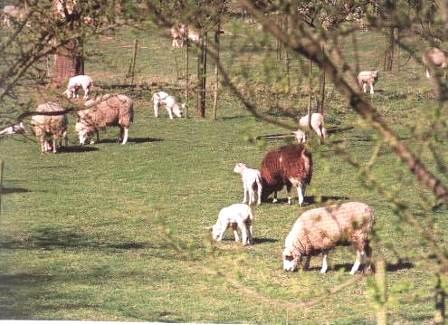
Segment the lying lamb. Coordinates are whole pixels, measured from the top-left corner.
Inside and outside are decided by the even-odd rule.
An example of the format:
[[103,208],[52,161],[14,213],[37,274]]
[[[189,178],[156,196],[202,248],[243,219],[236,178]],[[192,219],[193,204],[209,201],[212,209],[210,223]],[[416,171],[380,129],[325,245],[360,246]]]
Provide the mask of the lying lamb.
[[[54,153],[57,153],[57,139],[65,139],[65,143],[67,146],[67,132],[68,120],[66,114],[59,114],[57,115],[33,115],[31,119],[31,124],[34,132],[40,143],[42,153],[50,150]],[[49,102],[44,104],[39,105],[36,110],[38,112],[62,112],[63,108],[58,104],[53,102]],[[51,146],[46,139],[51,136],[52,142]]]
[[364,93],[368,92],[367,91],[367,86],[371,87],[370,88],[370,94],[374,94],[374,90],[373,86],[377,81],[379,76],[379,72],[377,70],[374,70],[370,71],[360,71],[357,78],[359,86],[362,88]]
[[306,186],[310,183],[312,176],[312,155],[305,148],[302,144],[291,144],[269,152],[265,156],[261,164],[262,188],[262,201],[266,201],[270,194],[274,192],[274,198],[273,202],[277,202],[277,191],[279,191],[286,185],[288,193],[288,203],[291,204],[291,200],[290,191],[293,185],[297,188],[299,206],[303,204]]
[[254,218],[253,213],[249,205],[243,204],[233,204],[220,210],[216,224],[211,227],[212,232],[212,236],[214,240],[221,241],[226,230],[230,226],[232,227],[234,235],[235,241],[238,243],[239,239],[237,228],[239,228],[241,232],[243,245],[248,245],[252,244],[253,238],[253,229],[252,225]]
[[152,98],[154,106],[154,114],[157,119],[159,115],[159,108],[161,105],[165,107],[169,115],[169,119],[173,119],[173,112],[176,117],[182,117],[183,113],[182,110],[185,109],[185,104],[179,104],[174,96],[172,96],[165,92],[161,91],[154,93]]
[[119,94],[115,95],[108,94],[86,102],[85,106],[89,108],[78,112],[78,119],[75,128],[78,133],[80,144],[84,145],[88,137],[89,137],[96,133],[97,137],[97,141],[99,141],[99,135],[98,130],[110,126],[120,126],[120,134],[119,141],[122,141],[122,144],[126,144],[128,137],[128,131],[133,121],[134,112],[133,111],[133,101],[127,96]]
[[84,99],[85,101],[88,97],[93,84],[93,81],[91,77],[87,75],[78,75],[70,78],[66,89],[63,94],[65,94],[69,99],[72,98],[78,98],[79,96],[78,92],[80,88],[82,88],[84,92]]
[[[327,135],[327,133],[324,124],[324,118],[323,114],[319,113],[312,113],[311,116],[311,127],[318,136],[319,136],[321,143],[323,143]],[[309,115],[307,114],[299,119],[299,124],[301,127],[308,128],[309,126]],[[296,137],[298,139],[297,134]]]
[[257,205],[261,204],[262,180],[260,171],[256,169],[249,168],[243,163],[237,163],[234,168],[234,172],[239,174],[242,176],[244,196],[242,203],[246,203],[250,205],[255,202],[255,186],[257,190]]
[[426,50],[422,57],[423,62],[426,67],[426,77],[429,78],[431,77],[429,69],[431,68],[446,69],[448,66],[448,53],[436,47]]
[[323,253],[323,261],[320,273],[325,273],[328,268],[328,263],[327,259],[329,251],[338,245],[344,242],[348,242],[352,243],[356,250],[357,254],[356,260],[350,272],[352,275],[356,273],[365,256],[370,257],[371,251],[369,244],[369,234],[371,233],[374,222],[374,218],[373,209],[364,203],[356,202],[350,202],[326,207],[312,209],[305,212],[297,219],[292,228],[285,241],[285,247],[283,253],[283,269],[286,271],[294,271],[303,256],[307,258],[305,265],[307,265],[311,256]]
[[25,133],[25,127],[23,122],[20,122],[20,123],[9,126],[0,131],[0,136],[17,134],[21,134]]

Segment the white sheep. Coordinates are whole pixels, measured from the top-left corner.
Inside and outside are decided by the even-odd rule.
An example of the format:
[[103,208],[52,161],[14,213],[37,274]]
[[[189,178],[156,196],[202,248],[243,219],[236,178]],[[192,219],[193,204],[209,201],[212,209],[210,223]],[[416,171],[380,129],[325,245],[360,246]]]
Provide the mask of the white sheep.
[[283,269],[286,271],[294,271],[303,257],[307,258],[305,266],[308,264],[311,256],[321,253],[323,254],[323,261],[320,273],[325,273],[328,268],[328,252],[336,246],[348,241],[355,247],[357,254],[356,260],[350,272],[352,275],[356,273],[365,256],[370,257],[371,251],[369,244],[369,235],[373,229],[374,219],[373,209],[364,203],[356,202],[347,202],[342,204],[308,210],[299,217],[294,224],[285,241],[285,247],[283,253]]
[[182,117],[183,113],[182,109],[185,109],[185,104],[179,104],[174,96],[172,96],[165,92],[161,91],[154,93],[152,98],[154,106],[154,114],[157,119],[159,116],[159,108],[161,105],[165,107],[169,115],[169,119],[173,119],[173,113],[177,117]]
[[87,75],[78,75],[70,78],[66,89],[63,94],[65,94],[69,99],[72,98],[78,98],[79,96],[78,92],[80,88],[82,88],[84,92],[84,100],[88,99],[89,93],[93,84],[93,81],[91,77]]
[[99,137],[98,130],[104,128],[111,126],[120,126],[120,134],[119,141],[122,141],[122,144],[126,144],[128,137],[128,131],[133,121],[134,112],[133,109],[133,101],[128,96],[119,94],[113,95],[107,94],[88,101],[84,105],[89,108],[77,112],[78,116],[78,120],[75,126],[75,129],[78,133],[80,144],[84,145],[88,137],[89,137],[95,132],[97,136],[97,141],[99,141]]
[[175,48],[180,48],[184,47],[186,39],[187,39],[188,35],[188,29],[186,25],[184,24],[176,24],[171,27],[170,32],[172,39],[172,47]]
[[187,38],[193,42],[193,43],[198,44],[199,44],[200,40],[200,33],[199,31],[195,29],[190,26],[190,27],[187,28]]
[[[51,151],[56,154],[57,150],[57,139],[65,139],[65,143],[67,146],[67,132],[68,120],[66,114],[47,115],[33,115],[31,119],[31,123],[34,133],[39,139],[41,148],[41,152]],[[58,103],[48,102],[49,103],[42,104],[37,107],[36,111],[49,113],[62,112],[63,108]],[[52,143],[48,142],[48,137],[51,137]]]
[[370,88],[370,94],[374,94],[374,84],[378,81],[379,73],[377,70],[373,70],[369,71],[362,71],[358,74],[357,78],[359,86],[362,88],[364,93],[368,92],[367,91],[367,86],[371,87]]
[[5,128],[4,129],[0,131],[0,136],[8,135],[19,134],[25,133],[25,127],[23,122],[21,122],[16,124],[15,124]]
[[293,133],[298,143],[301,144],[305,143],[307,140],[305,132],[300,129],[293,131]]
[[238,227],[241,232],[243,245],[248,245],[252,244],[253,240],[253,228],[252,224],[254,219],[254,215],[249,205],[243,204],[233,204],[220,210],[216,224],[211,227],[213,239],[217,241],[221,241],[226,230],[230,226],[232,227],[234,235],[235,241],[238,242],[239,238],[237,231]]
[[[311,116],[311,127],[314,131],[319,137],[321,142],[325,142],[324,141],[327,136],[327,132],[324,125],[324,118],[323,114],[319,113],[312,113]],[[309,126],[309,115],[307,114],[299,119],[299,124],[301,127],[308,128]]]
[[257,189],[257,205],[261,205],[262,181],[261,174],[259,170],[247,167],[244,163],[237,163],[235,166],[233,171],[241,175],[243,183],[243,190],[244,192],[243,203],[251,204],[255,202],[256,198],[255,197],[255,186]]

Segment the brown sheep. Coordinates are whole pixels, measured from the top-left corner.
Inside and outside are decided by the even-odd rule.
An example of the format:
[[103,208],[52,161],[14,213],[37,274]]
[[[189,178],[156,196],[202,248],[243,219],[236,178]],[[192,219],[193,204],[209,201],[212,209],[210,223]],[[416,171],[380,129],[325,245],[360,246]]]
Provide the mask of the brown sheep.
[[78,133],[80,144],[84,145],[88,137],[89,137],[95,132],[97,136],[97,141],[99,141],[99,137],[98,130],[104,128],[111,126],[120,126],[120,134],[119,141],[122,141],[122,145],[126,143],[128,139],[128,131],[133,121],[133,101],[127,96],[119,94],[115,95],[109,95],[104,95],[88,101],[84,105],[89,109],[82,110],[78,112],[78,121],[76,124],[75,128]]
[[274,198],[273,202],[277,202],[277,191],[279,191],[286,185],[288,193],[288,203],[291,204],[290,190],[293,186],[297,187],[298,199],[299,206],[303,204],[306,186],[311,183],[312,173],[312,155],[305,148],[302,144],[291,144],[272,151],[268,152],[262,162],[260,168],[262,180],[262,201],[266,201],[269,195],[274,192]]

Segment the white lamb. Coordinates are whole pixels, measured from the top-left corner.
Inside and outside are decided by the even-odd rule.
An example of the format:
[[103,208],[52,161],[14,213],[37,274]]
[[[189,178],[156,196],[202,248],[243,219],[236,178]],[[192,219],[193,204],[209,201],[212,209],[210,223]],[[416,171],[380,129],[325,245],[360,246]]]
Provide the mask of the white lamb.
[[359,86],[362,88],[364,93],[368,92],[367,91],[367,86],[371,87],[370,88],[370,94],[374,94],[374,90],[373,85],[377,82],[379,75],[378,71],[377,70],[374,70],[370,71],[360,71],[357,78]]
[[230,226],[232,227],[234,235],[235,241],[238,242],[239,238],[237,230],[239,228],[241,232],[243,245],[249,245],[253,243],[253,229],[252,225],[254,218],[253,213],[249,205],[243,204],[233,204],[220,210],[216,224],[211,227],[213,240],[221,241],[226,230]]
[[[262,183],[261,174],[259,170],[247,167],[244,163],[237,163],[234,168],[234,172],[240,174],[242,178],[243,184],[244,197],[242,203],[253,204],[257,200],[257,205],[260,205],[261,203]],[[255,198],[255,186],[257,190],[257,198]]]
[[78,75],[70,78],[68,83],[67,88],[64,92],[64,93],[69,99],[72,98],[78,98],[79,96],[78,92],[80,88],[82,88],[84,92],[84,100],[88,99],[89,93],[93,84],[93,81],[91,77],[87,75]]
[[369,236],[372,230],[374,222],[374,218],[373,209],[364,203],[356,202],[347,202],[342,204],[308,210],[301,215],[296,221],[293,226],[285,241],[285,247],[283,253],[283,269],[286,271],[294,271],[303,257],[306,257],[305,269],[309,263],[311,256],[323,253],[323,261],[320,273],[325,273],[328,268],[328,252],[336,246],[348,241],[355,247],[357,254],[356,260],[350,272],[352,275],[356,273],[364,257],[370,257],[371,251],[369,244]]
[[174,96],[172,96],[165,92],[160,91],[153,94],[152,98],[154,106],[154,113],[156,118],[160,117],[159,116],[159,108],[161,105],[165,107],[169,115],[169,119],[173,119],[173,113],[177,117],[181,118],[183,114],[182,110],[185,109],[185,104],[179,104]]
[[[319,113],[312,113],[311,116],[311,127],[314,131],[320,138],[322,143],[324,141],[327,135],[327,132],[324,125],[324,118],[323,114]],[[309,124],[309,116],[308,114],[300,118],[299,123],[300,127],[308,128]]]

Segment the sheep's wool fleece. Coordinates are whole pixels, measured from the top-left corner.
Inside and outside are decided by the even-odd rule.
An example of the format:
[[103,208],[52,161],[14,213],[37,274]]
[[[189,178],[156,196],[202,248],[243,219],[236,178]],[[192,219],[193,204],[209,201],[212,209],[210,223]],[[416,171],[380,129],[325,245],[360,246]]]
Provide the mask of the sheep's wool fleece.
[[285,250],[291,255],[295,257],[301,255],[312,255],[321,251],[330,249],[336,246],[338,242],[349,240],[352,242],[359,242],[367,239],[368,235],[372,229],[374,220],[372,208],[363,203],[357,202],[348,202],[340,205],[336,205],[308,210],[297,219],[285,241]]
[[[44,133],[54,134],[58,135],[67,129],[67,118],[65,114],[59,115],[33,115],[31,122],[35,133],[38,136]],[[49,102],[44,104],[39,105],[36,110],[38,112],[50,112],[63,111],[63,108],[58,104],[53,102]]]
[[104,96],[86,102],[86,106],[91,108],[81,114],[83,121],[90,125],[94,125],[101,128],[108,126],[120,125],[120,126],[128,128],[133,121],[133,103],[130,98],[124,95],[104,95]]

